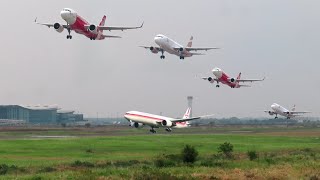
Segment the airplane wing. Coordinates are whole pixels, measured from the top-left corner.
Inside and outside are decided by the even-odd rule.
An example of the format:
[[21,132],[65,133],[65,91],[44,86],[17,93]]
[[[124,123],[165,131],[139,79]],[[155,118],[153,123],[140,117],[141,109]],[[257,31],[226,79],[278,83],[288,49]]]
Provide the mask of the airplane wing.
[[[50,23],[41,23],[37,21],[37,17],[34,22],[37,24],[42,25],[49,27],[49,28],[54,26],[54,24]],[[65,28],[66,28],[69,26],[65,25],[61,25]]]
[[289,113],[291,114],[298,115],[299,114],[303,114],[310,113],[312,112],[306,111],[299,111],[301,112],[296,111],[292,111],[292,112]]
[[143,27],[144,23],[144,22],[140,25],[142,26],[132,27],[122,27],[108,26],[98,26],[98,29],[103,30],[111,31],[114,30],[120,30],[122,31],[132,29],[138,29]]
[[[200,48],[190,47],[186,47],[183,49],[189,52],[190,51],[206,51],[214,49],[221,49],[219,48],[214,48],[216,47],[210,48]],[[177,51],[180,50],[181,47],[175,47],[177,48],[172,48]]]
[[122,38],[120,36],[116,36],[106,35],[101,35],[105,38]]
[[204,55],[206,54],[200,53],[190,53],[193,55]]
[[210,114],[212,115],[207,115],[195,117],[184,119],[177,119],[169,120],[172,122],[182,122],[194,120],[201,119],[202,118],[214,116],[214,114]]
[[203,80],[208,80],[208,82],[210,78],[210,83],[214,83],[215,81],[218,82],[219,80],[214,78],[208,77],[202,77]]
[[146,46],[138,46],[146,49],[150,49],[152,47],[158,49],[156,50],[161,50],[161,48],[160,47]]
[[250,82],[263,81],[266,79],[264,78],[262,79],[236,79],[237,82]]
[[206,51],[214,49],[221,49],[219,48],[214,47],[212,48],[200,48],[190,47],[186,47],[185,50],[190,51]]

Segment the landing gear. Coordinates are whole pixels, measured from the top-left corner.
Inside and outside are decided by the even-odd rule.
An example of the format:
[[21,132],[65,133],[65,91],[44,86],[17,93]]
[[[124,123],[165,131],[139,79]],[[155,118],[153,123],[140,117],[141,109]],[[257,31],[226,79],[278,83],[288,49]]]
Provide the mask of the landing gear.
[[276,113],[275,119],[277,119],[278,118]]
[[161,59],[165,59],[164,52],[164,50],[162,49],[160,50],[162,54],[160,57]]
[[97,38],[91,37],[90,36],[90,40],[95,40]]
[[184,56],[180,56],[180,59],[183,60],[184,58]]
[[67,28],[68,32],[67,39],[72,39],[72,36],[70,35],[71,33],[71,29],[68,23]]
[[150,129],[151,134],[152,133],[155,134],[156,132],[153,127]]
[[165,129],[167,132],[171,132],[173,130],[171,128],[167,128]]
[[221,85],[217,84],[216,87],[219,88],[220,86]]

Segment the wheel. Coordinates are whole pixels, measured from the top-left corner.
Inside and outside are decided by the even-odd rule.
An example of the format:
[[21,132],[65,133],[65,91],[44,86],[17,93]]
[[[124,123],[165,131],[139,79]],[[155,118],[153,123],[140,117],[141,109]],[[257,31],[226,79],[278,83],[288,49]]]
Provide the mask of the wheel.
[[217,85],[215,86],[218,88],[221,86]]
[[69,35],[67,35],[67,39],[69,39]]
[[70,34],[69,38],[72,39],[72,36]]

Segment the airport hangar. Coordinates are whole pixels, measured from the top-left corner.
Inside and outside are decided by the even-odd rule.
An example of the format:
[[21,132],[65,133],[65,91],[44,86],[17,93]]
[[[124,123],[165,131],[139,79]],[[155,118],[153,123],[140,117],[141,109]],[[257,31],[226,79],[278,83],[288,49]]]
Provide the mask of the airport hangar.
[[74,111],[67,111],[61,110],[57,107],[51,106],[34,106],[12,105],[0,105],[0,119],[5,120],[22,120],[26,122],[24,123],[31,124],[55,124],[72,123],[77,122],[84,121],[83,114],[75,114]]

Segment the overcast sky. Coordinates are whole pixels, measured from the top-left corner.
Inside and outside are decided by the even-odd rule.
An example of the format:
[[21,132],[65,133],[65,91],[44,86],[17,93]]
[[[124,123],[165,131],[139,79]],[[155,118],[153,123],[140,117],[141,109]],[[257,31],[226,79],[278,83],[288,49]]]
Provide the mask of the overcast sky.
[[[319,116],[320,100],[320,10],[320,0],[216,0],[180,1],[164,0],[160,1],[142,0],[93,0],[89,1],[85,0],[31,0],[27,1],[9,0],[1,0],[1,52],[0,56],[1,104],[22,104],[26,105],[45,104],[56,104],[65,109],[72,109],[92,117],[101,116],[122,116],[126,111],[136,110],[175,117],[182,116],[187,106],[186,96],[190,95],[194,96],[194,115],[199,115],[216,113],[218,117],[253,117],[268,116],[262,111],[270,108],[271,104],[275,102],[291,109],[293,104],[297,104],[297,110],[308,110],[313,112],[312,116]],[[103,41],[92,41],[81,35],[73,33],[73,40],[66,40],[67,32],[58,33],[53,30],[33,23],[36,16],[40,22],[65,23],[59,12],[65,7],[72,8],[92,24],[98,24],[103,15],[107,15],[106,25],[115,26],[135,26],[145,22],[143,29],[120,32],[104,32],[109,35],[121,35],[123,39],[107,39]],[[167,54],[165,60],[160,59],[160,54],[154,54],[137,46],[144,45],[155,45],[153,38],[158,33],[166,35],[182,44],[186,44],[191,35],[195,36],[193,46],[204,47],[219,47],[223,49],[208,51],[206,56],[196,56],[182,60],[175,56]],[[218,88],[198,77],[213,75],[209,72],[215,67],[220,67],[231,76],[236,77],[241,70],[243,78],[268,78],[263,82],[253,83],[251,88],[232,89],[226,86]]]

